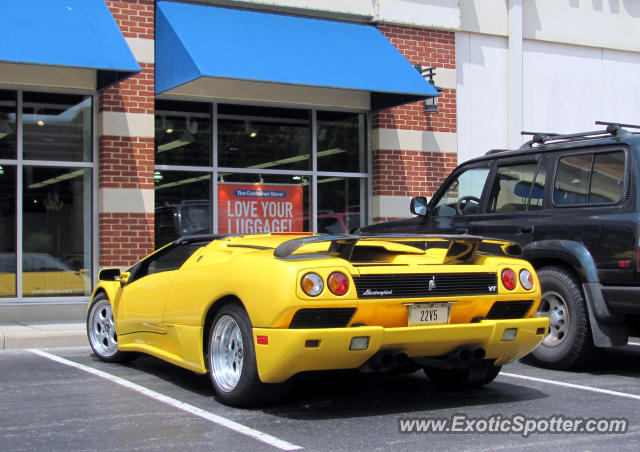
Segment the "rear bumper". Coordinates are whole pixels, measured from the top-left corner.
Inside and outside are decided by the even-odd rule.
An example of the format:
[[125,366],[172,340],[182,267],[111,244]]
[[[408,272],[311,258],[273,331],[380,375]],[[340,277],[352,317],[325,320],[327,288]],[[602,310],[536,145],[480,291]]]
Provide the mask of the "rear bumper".
[[[261,381],[268,383],[281,382],[300,372],[315,370],[350,369],[358,368],[379,351],[391,351],[406,354],[409,358],[432,357],[442,356],[462,347],[486,349],[486,358],[496,360],[496,365],[506,364],[527,354],[541,342],[548,329],[548,317],[537,317],[528,319],[484,320],[478,323],[411,327],[387,328],[371,326],[346,328],[312,329],[281,329],[253,328],[258,371]],[[367,350],[349,350],[352,337],[369,337],[369,344]],[[515,340],[503,342],[502,337],[506,328],[518,328]],[[267,336],[268,345],[258,344],[257,336]]]

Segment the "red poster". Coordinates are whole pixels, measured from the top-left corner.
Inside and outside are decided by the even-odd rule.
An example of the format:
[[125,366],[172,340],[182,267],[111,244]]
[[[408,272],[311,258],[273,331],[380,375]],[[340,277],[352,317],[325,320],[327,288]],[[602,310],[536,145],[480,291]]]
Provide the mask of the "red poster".
[[234,184],[220,183],[218,187],[218,205],[219,233],[238,233],[243,234],[277,232],[303,232],[303,187],[299,185]]

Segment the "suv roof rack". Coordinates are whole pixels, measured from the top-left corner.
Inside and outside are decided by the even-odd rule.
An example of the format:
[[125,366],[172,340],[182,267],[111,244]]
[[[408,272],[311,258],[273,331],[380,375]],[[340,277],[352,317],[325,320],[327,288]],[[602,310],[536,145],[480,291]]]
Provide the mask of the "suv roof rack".
[[533,135],[532,139],[524,143],[519,149],[522,150],[527,150],[532,148],[536,145],[546,144],[550,142],[564,142],[583,141],[598,138],[603,138],[607,136],[620,137],[625,136],[631,133],[624,128],[629,128],[640,129],[640,125],[636,125],[619,123],[600,121],[596,121],[595,125],[606,125],[606,130],[599,130],[568,134],[522,131],[520,135]]

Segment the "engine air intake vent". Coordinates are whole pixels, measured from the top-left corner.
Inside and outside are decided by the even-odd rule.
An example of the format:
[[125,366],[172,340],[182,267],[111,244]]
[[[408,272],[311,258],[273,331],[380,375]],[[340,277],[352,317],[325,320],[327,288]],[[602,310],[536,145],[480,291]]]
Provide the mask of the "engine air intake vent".
[[346,327],[356,311],[356,308],[305,308],[297,311],[294,316],[288,328],[292,329],[321,328],[339,328]]
[[530,299],[525,301],[499,301],[494,303],[486,317],[486,319],[515,319],[524,317],[529,310],[533,302]]

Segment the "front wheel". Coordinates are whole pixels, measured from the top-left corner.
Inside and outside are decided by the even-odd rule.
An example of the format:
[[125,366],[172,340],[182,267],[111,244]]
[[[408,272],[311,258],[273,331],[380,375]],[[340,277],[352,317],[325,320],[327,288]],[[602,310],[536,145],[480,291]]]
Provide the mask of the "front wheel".
[[492,361],[481,361],[462,369],[442,369],[425,367],[424,371],[431,381],[435,384],[444,388],[451,389],[477,388],[488,384],[494,380],[501,370],[501,366],[494,366]]
[[542,300],[536,316],[549,316],[550,331],[541,344],[531,352],[530,358],[537,364],[544,367],[560,370],[576,369],[585,365],[593,354],[595,350],[592,339],[586,305],[579,283],[571,273],[560,267],[548,266],[538,271],[542,292]]
[[120,351],[118,347],[118,338],[115,326],[113,314],[110,302],[105,294],[101,293],[95,297],[89,311],[87,318],[87,333],[90,345],[95,354],[100,360],[108,362],[122,362],[130,359],[134,356],[130,353]]
[[281,395],[284,384],[266,384],[261,382],[258,375],[251,322],[243,308],[233,304],[227,304],[221,308],[215,317],[209,335],[208,358],[209,375],[218,396],[223,403],[234,406],[242,406],[255,405],[273,401],[277,397]]

